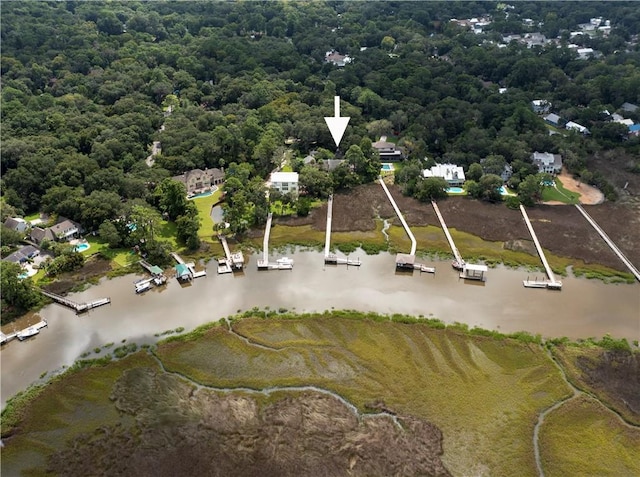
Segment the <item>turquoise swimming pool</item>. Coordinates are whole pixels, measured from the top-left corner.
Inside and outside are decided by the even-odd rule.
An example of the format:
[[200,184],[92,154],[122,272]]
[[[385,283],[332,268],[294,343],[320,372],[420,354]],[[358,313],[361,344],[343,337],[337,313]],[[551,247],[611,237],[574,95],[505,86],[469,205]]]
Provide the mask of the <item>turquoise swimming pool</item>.
[[77,252],[82,252],[90,248],[90,244],[86,243],[81,243],[77,245],[76,245],[74,250]]
[[447,193],[458,194],[464,193],[464,189],[460,187],[448,187],[446,191]]
[[205,192],[201,193],[188,197],[188,199],[194,199],[201,198],[209,196],[213,194],[213,191],[207,191],[209,192]]
[[389,163],[382,163],[381,166],[381,170],[386,171],[393,171],[394,169],[393,164]]

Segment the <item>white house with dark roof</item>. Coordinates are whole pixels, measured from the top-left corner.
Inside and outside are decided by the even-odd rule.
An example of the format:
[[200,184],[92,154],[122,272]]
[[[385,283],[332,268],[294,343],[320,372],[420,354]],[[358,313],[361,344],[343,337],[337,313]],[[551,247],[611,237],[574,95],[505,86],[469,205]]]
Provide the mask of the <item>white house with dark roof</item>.
[[561,172],[562,166],[562,156],[558,154],[554,154],[546,152],[541,153],[536,151],[532,154],[531,159],[534,165],[538,167],[539,173],[547,173],[556,174]]
[[446,164],[437,164],[429,169],[422,170],[422,174],[424,178],[435,177],[439,177],[445,179],[450,186],[462,186],[466,180],[463,167],[448,163]]
[[299,176],[297,172],[275,172],[271,174],[270,182],[271,188],[275,189],[284,194],[288,194],[297,195],[299,188],[298,184]]
[[196,194],[210,190],[215,185],[222,184],[224,181],[224,170],[216,168],[202,170],[200,169],[194,169],[186,172],[178,176],[174,176],[172,179],[183,183],[186,187],[188,195]]
[[17,232],[23,233],[28,229],[29,225],[24,219],[16,217],[10,217],[5,220],[3,225],[8,228]]

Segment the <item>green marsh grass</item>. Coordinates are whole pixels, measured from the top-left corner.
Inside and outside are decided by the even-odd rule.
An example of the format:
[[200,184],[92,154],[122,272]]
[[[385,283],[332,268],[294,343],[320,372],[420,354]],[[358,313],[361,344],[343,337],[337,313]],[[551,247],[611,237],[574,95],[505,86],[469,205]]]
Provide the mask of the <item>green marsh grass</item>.
[[196,342],[173,341],[159,346],[156,352],[167,368],[204,384],[227,387],[244,386],[257,389],[274,386],[314,385],[333,390],[366,412],[366,403],[381,399],[396,412],[427,418],[440,427],[445,437],[445,462],[454,474],[472,473],[482,466],[492,475],[536,475],[531,444],[533,426],[540,411],[570,393],[556,369],[539,345],[505,337],[498,339],[474,335],[466,330],[443,329],[424,323],[402,323],[408,317],[398,316],[395,321],[384,315],[365,316],[361,319],[346,319],[330,314],[313,318],[245,318],[234,323],[234,329],[252,342],[276,349],[270,350],[248,344],[221,326],[209,330]]
[[640,475],[640,429],[633,429],[622,424],[618,417],[594,399],[582,395],[568,401],[546,416],[540,432],[541,454],[545,475],[550,477],[576,475],[621,476]]

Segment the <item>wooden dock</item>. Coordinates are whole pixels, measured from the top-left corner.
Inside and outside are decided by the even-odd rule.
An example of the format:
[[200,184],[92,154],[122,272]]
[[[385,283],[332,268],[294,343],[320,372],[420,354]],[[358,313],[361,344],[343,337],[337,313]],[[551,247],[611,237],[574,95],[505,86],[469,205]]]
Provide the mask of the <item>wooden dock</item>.
[[56,302],[63,305],[68,307],[74,310],[77,314],[86,312],[90,310],[110,303],[111,302],[110,298],[103,298],[89,302],[79,303],[62,296],[40,289],[39,291],[44,295],[52,299]]
[[406,232],[412,243],[411,248],[410,255],[415,256],[416,251],[417,247],[417,243],[415,238],[403,216],[391,194],[387,187],[382,178],[379,178],[379,181],[385,192],[389,200],[404,228]]
[[547,261],[541,246],[536,235],[524,206],[520,204],[520,209],[528,229],[536,247],[539,256],[547,273],[548,281],[528,280],[523,280],[523,285],[528,288],[544,288],[558,290],[562,289],[562,282],[557,280]]
[[460,271],[459,277],[463,279],[485,281],[488,268],[486,265],[476,264],[470,264],[465,261],[457,248],[444,219],[435,200],[431,200],[432,206],[439,220],[444,233],[448,241],[454,257],[454,261],[452,263],[453,268]]
[[272,218],[272,213],[269,213],[267,219],[263,241],[263,257],[257,261],[257,266],[258,270],[293,270],[294,260],[287,257],[283,257],[273,262],[269,262],[269,241]]
[[328,198],[327,209],[327,218],[325,240],[324,264],[335,265],[360,266],[361,262],[359,258],[355,259],[345,258],[339,258],[337,255],[330,252],[330,241],[332,225],[332,218],[333,197],[332,193]]
[[225,252],[226,260],[228,266],[233,270],[242,270],[244,266],[244,258],[242,252],[238,252],[232,253],[229,248],[226,237],[223,235],[218,235],[219,239],[222,245]]
[[197,278],[201,277],[206,276],[206,270],[196,271],[195,268],[195,263],[193,262],[186,263],[176,252],[171,252],[170,255],[175,259],[178,264],[178,266],[182,265],[187,268],[190,277],[189,279]]
[[640,282],[640,272],[622,252],[617,246],[597,223],[585,210],[580,204],[575,204],[576,207],[585,218],[599,234],[607,244],[620,259],[627,267],[636,278]]
[[431,267],[415,262],[415,257],[417,246],[416,240],[408,225],[386,185],[380,176],[379,181],[405,230],[412,243],[410,254],[400,253],[396,254],[396,269],[413,271],[414,270],[420,270],[420,272],[435,273],[435,268]]

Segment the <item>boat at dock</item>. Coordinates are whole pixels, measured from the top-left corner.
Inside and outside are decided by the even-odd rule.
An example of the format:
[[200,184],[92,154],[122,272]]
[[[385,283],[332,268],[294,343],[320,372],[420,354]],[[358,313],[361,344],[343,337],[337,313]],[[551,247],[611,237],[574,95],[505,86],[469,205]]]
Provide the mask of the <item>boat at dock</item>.
[[42,320],[34,325],[28,327],[18,332],[16,336],[18,340],[22,341],[33,336],[38,334],[41,328],[48,326],[46,320]]

